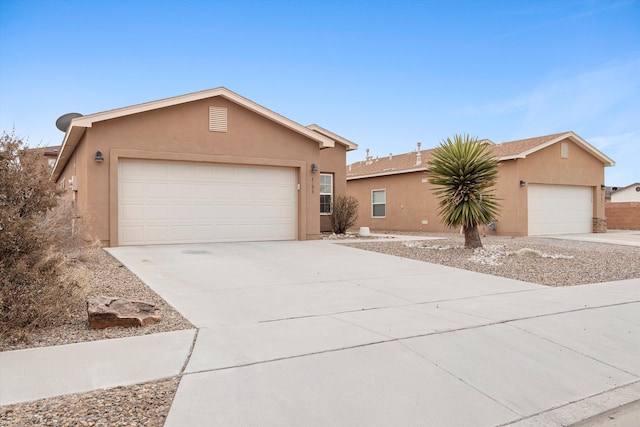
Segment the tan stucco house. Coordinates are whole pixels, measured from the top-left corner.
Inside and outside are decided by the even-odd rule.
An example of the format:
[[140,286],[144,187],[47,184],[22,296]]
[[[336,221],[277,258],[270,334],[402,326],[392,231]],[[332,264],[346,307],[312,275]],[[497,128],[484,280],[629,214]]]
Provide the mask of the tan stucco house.
[[74,118],[69,123],[51,177],[73,195],[79,216],[84,218],[103,245],[109,246],[203,242],[318,239],[322,228],[327,228],[326,206],[335,195],[346,193],[346,152],[357,148],[356,144],[316,125],[303,126],[225,88],[221,87],[199,92]]
[[[499,172],[495,195],[501,200],[500,215],[493,223],[484,227],[485,233],[516,236],[570,233],[606,232],[604,192],[604,167],[613,166],[615,162],[572,131],[533,138],[496,144],[488,140],[483,140],[499,160]],[[431,150],[421,150],[418,143],[418,150],[408,153],[374,158],[367,153],[366,160],[347,165],[347,194],[355,196],[360,202],[358,226],[366,226],[373,230],[422,231],[438,232],[449,231],[440,220],[438,213],[438,202],[432,192],[434,188],[427,182],[426,169]]]

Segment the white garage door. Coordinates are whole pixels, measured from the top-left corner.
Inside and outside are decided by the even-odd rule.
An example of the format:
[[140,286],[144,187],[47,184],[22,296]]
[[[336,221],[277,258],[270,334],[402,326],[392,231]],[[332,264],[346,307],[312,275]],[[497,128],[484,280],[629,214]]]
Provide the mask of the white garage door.
[[592,187],[529,184],[528,189],[528,235],[579,233],[592,233],[593,208]]
[[296,237],[296,180],[294,169],[258,167],[249,167],[153,161],[119,161],[118,183],[118,219],[119,245],[128,245],[237,241],[292,240]]

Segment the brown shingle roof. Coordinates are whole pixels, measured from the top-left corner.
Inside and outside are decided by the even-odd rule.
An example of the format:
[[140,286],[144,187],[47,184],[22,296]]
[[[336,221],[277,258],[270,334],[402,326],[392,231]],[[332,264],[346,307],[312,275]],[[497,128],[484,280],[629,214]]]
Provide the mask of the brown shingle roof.
[[549,135],[500,143],[491,147],[496,157],[512,156],[520,154],[540,145],[544,144],[557,138],[567,133],[566,132]]
[[[376,175],[393,174],[411,170],[426,170],[426,164],[429,154],[433,149],[416,151],[397,155],[391,155],[379,158],[374,158],[370,157],[369,159],[353,163],[347,166],[347,178],[354,176],[363,176]],[[418,153],[420,153],[420,163],[418,163]]]
[[[433,149],[419,150],[421,163],[417,163],[418,151],[396,155],[392,155],[379,158],[370,158],[366,160],[353,163],[347,166],[347,179],[351,178],[402,173],[415,170],[426,170],[426,163]],[[489,145],[495,156],[499,158],[516,156],[526,152],[536,147],[549,142],[567,133],[568,132],[560,133],[532,138],[506,142],[494,145]]]

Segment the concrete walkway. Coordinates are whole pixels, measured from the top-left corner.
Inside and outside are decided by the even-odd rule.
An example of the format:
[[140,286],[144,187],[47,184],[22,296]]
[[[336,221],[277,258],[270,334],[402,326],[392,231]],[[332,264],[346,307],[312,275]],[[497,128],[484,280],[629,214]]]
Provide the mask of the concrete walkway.
[[640,399],[640,279],[564,288],[548,287],[355,249],[320,241],[185,245],[113,248],[108,250],[192,322],[197,330],[39,349],[0,353],[0,404],[4,404],[183,375],[166,425],[447,425],[466,426],[529,425],[567,425]]
[[589,242],[602,243],[640,247],[640,230],[609,230],[605,233],[595,233],[573,234],[552,235],[538,236],[540,237],[553,238],[557,239],[582,241]]

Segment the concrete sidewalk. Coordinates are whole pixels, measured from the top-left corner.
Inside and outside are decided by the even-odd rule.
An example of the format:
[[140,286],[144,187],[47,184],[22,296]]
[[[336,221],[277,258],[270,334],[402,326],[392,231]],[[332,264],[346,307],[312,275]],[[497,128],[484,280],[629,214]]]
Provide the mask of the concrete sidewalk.
[[[564,288],[547,287],[320,242],[273,242],[112,248],[108,250],[199,328],[191,351],[196,330],[66,346],[0,353],[0,404],[183,375],[165,425],[487,425],[568,425],[640,398],[640,279]],[[120,370],[123,376],[105,381],[99,374],[111,360],[109,371]],[[152,364],[159,352],[167,357]]]

